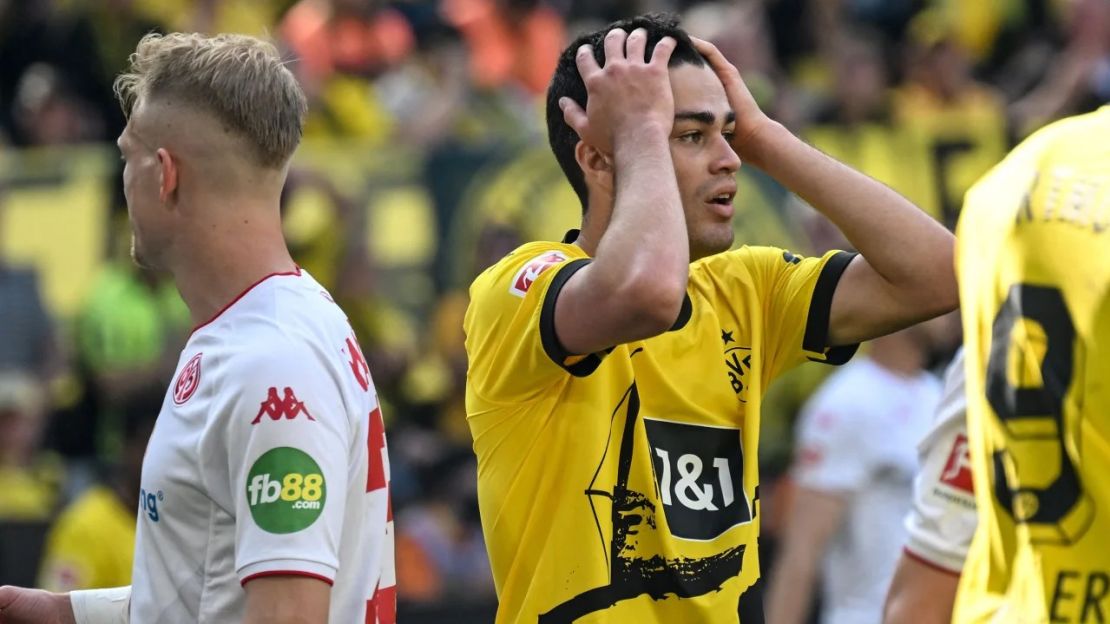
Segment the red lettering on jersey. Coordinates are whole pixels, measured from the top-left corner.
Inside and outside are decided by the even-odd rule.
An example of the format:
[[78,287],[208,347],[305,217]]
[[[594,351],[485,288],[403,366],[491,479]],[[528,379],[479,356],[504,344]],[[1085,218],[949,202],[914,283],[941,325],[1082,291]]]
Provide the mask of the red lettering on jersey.
[[352,335],[346,339],[347,349],[350,358],[349,363],[351,369],[357,382],[364,391],[368,391],[370,384],[370,373],[368,365],[357,342],[356,338]]
[[375,590],[373,598],[367,602],[366,617],[366,624],[396,624],[396,585],[384,588],[379,586]]
[[823,453],[820,448],[812,446],[805,446],[799,450],[797,461],[801,467],[809,468],[820,464],[823,459]]
[[201,373],[201,358],[202,354],[200,353],[192,357],[182,369],[174,385],[173,399],[175,404],[180,405],[184,404],[195,392],[199,384]]
[[385,442],[384,425],[380,408],[375,408],[369,415],[368,437],[367,441],[368,453],[368,467],[366,491],[370,492],[387,487],[385,468]]
[[510,287],[510,293],[523,298],[534,282],[544,271],[566,260],[566,256],[562,252],[552,251],[540,255],[525,264],[516,275]]
[[945,466],[940,478],[941,482],[954,488],[962,490],[968,493],[973,493],[973,487],[968,440],[964,434],[959,434],[955,439]]
[[267,398],[260,405],[260,409],[256,417],[251,423],[253,425],[258,424],[264,414],[269,416],[271,420],[278,421],[283,417],[288,420],[294,419],[303,412],[306,417],[312,421],[316,420],[308,411],[303,402],[298,400],[292,389],[288,387],[284,387],[284,396],[279,398],[276,387],[270,387]]

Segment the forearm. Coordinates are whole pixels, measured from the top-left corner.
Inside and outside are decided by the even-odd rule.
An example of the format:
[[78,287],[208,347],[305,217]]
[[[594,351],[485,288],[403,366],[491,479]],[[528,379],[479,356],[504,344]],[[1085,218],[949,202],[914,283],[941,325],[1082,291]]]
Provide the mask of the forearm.
[[805,622],[812,602],[813,588],[816,577],[817,561],[787,544],[787,550],[772,571],[772,577],[769,589],[767,607],[768,622],[779,624],[801,624]]
[[643,128],[616,143],[614,149],[615,186],[613,211],[610,223],[597,247],[594,270],[605,273],[614,287],[627,280],[649,282],[666,286],[681,296],[685,290],[689,267],[689,246],[683,210],[668,144],[668,131],[663,128]]
[[956,301],[956,287],[953,264],[954,238],[945,228],[905,198],[885,185],[837,161],[805,143],[779,124],[770,121],[753,138],[749,151],[753,162],[832,221],[881,277],[894,288],[920,297],[924,301]]

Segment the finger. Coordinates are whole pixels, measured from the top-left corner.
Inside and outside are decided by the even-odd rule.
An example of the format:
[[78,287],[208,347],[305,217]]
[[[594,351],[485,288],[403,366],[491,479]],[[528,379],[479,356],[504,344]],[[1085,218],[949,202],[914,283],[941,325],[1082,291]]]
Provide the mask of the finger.
[[630,33],[626,41],[626,50],[627,58],[631,61],[638,62],[647,62],[645,53],[647,41],[647,33],[645,28],[637,28]]
[[605,65],[608,65],[611,60],[623,59],[625,56],[624,52],[627,33],[622,29],[617,28],[610,31],[606,36],[604,41]]
[[584,134],[588,126],[588,118],[585,110],[572,99],[568,97],[564,97],[559,99],[559,106],[563,114],[564,120],[578,135],[580,139]]
[[576,63],[580,74],[584,80],[593,75],[601,71],[594,54],[592,46],[587,43],[579,47],[576,56]]
[[716,46],[708,41],[692,36],[690,38],[696,50],[710,63],[711,67],[720,68],[729,63]]
[[651,64],[660,64],[666,67],[677,44],[675,39],[668,36],[661,39],[654,48],[651,60]]

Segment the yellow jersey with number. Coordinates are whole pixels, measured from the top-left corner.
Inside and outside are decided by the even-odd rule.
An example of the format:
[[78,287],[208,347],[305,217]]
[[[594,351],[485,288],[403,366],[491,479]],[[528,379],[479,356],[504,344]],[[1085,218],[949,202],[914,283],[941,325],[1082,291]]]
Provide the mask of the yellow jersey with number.
[[1110,107],[1097,112],[1055,123],[1029,138],[969,192],[958,230],[958,267],[965,333],[969,439],[980,520],[961,579],[955,622],[1103,622],[1110,618]]
[[567,243],[533,242],[519,248],[475,279],[464,324],[469,365],[466,395],[467,416],[478,461],[478,493],[484,531],[500,603],[496,623],[762,623],[757,545],[760,517],[757,449],[760,400],[772,378],[805,359],[837,363],[848,360],[855,347],[825,349],[829,310],[835,285],[852,256],[841,251],[806,260],[776,248],[745,247],[692,263],[683,311],[669,333],[584,356],[573,356],[562,348],[554,331],[554,304],[565,281],[591,261],[580,247]]

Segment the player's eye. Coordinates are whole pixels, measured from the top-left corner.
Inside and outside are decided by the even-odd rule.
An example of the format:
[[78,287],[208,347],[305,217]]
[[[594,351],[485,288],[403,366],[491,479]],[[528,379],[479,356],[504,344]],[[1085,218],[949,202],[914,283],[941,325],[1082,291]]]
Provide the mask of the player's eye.
[[702,132],[698,131],[692,131],[683,134],[678,137],[679,141],[690,143],[697,144],[701,142],[703,137]]

